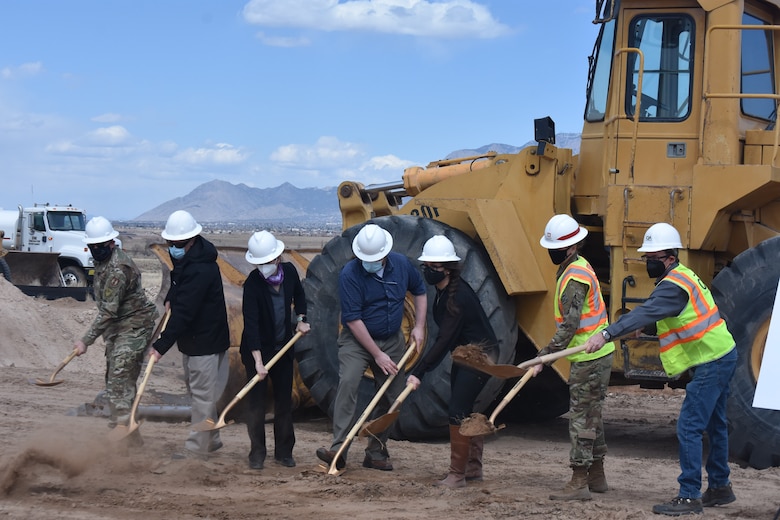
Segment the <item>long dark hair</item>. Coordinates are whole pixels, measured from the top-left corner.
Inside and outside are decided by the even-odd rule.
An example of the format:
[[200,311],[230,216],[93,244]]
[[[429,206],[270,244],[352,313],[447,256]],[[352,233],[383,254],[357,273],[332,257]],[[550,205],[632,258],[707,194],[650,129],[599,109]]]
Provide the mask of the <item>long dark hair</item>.
[[458,314],[460,310],[455,297],[458,287],[461,281],[461,266],[459,262],[446,262],[441,265],[449,271],[449,281],[447,287],[448,295],[447,310],[450,314],[454,315]]

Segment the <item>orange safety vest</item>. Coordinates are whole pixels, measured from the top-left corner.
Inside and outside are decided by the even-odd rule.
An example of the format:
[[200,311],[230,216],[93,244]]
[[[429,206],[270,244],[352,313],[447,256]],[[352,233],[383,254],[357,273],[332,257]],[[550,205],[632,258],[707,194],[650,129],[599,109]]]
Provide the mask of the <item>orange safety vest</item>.
[[[571,279],[586,284],[589,288],[586,294],[586,298],[583,303],[579,325],[567,348],[572,348],[585,343],[590,336],[601,331],[609,325],[607,311],[601,292],[599,282],[593,269],[584,257],[579,257],[567,266],[557,281],[556,290],[555,318],[557,328],[563,323],[563,309],[561,301],[562,294]],[[578,362],[598,359],[610,354],[615,350],[614,342],[609,342],[596,352],[592,353],[580,352],[566,357],[572,362]]]
[[735,346],[735,342],[719,312],[710,291],[694,272],[681,264],[671,270],[662,281],[668,281],[682,288],[688,294],[688,303],[679,315],[662,319],[657,322],[657,329],[660,345],[660,357],[665,370],[672,377],[692,367],[716,360],[729,352]]

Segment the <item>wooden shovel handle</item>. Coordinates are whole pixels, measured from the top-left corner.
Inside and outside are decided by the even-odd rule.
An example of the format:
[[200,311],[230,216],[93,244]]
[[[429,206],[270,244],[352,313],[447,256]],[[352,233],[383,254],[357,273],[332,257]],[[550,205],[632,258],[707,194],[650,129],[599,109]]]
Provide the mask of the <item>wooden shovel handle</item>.
[[530,359],[518,365],[518,368],[528,368],[542,363],[546,364],[559,359],[565,357],[585,351],[586,346],[584,344],[576,347],[569,348],[553,353]]
[[52,374],[50,378],[49,383],[53,383],[57,374],[71,361],[78,355],[78,352],[75,348],[58,366]]
[[528,370],[509,392],[504,396],[491,415],[489,419],[490,424],[494,424],[495,420],[499,414],[533,376],[533,370]]
[[[396,374],[391,374],[385,381],[348,434],[334,457],[328,470],[328,474],[337,474],[336,464],[343,453],[360,430],[374,408],[394,379]],[[400,371],[405,364],[407,360],[415,350],[417,344],[412,340],[407,350],[397,365]]]
[[[132,426],[135,422],[135,417],[140,400],[143,393],[156,360],[154,356],[149,356],[146,369],[142,380],[140,384],[131,409],[129,426]],[[156,341],[165,329],[170,318],[171,313],[170,309],[167,309],[162,318],[156,327],[152,335],[149,345],[150,346]]]
[[396,411],[412,391],[414,391],[414,386],[410,383],[408,383],[403,391],[399,395],[393,403],[387,413],[392,413]]
[[[218,424],[222,424],[227,414],[258,382],[263,379],[257,373],[237,394],[228,404],[223,410],[219,417]],[[270,369],[294,344],[303,334],[303,333],[299,331],[273,356],[269,362],[265,364],[266,369]]]

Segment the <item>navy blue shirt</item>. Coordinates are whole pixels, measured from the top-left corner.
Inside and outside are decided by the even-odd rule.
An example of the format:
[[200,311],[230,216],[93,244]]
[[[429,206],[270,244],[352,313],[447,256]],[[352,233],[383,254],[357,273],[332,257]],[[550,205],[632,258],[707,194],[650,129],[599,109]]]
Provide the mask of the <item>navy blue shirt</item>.
[[399,253],[391,252],[387,255],[382,278],[364,270],[360,259],[354,259],[345,265],[339,274],[339,288],[342,324],[346,327],[348,322],[362,320],[373,339],[385,339],[396,333],[402,325],[405,294],[410,291],[415,297],[426,293],[425,286],[421,275],[408,258]]

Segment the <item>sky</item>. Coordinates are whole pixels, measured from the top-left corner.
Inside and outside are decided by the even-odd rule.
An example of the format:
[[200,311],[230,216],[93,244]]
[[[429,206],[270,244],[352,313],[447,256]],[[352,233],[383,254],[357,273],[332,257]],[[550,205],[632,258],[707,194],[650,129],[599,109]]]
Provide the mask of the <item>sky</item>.
[[597,32],[594,0],[293,0],[13,0],[0,3],[0,170],[3,180],[0,207],[7,210],[36,203],[69,204],[87,209],[88,217],[101,215],[112,220],[128,220],[215,179],[264,189],[288,182],[298,187],[332,187],[347,179],[368,185],[400,181],[404,168],[442,159],[452,151],[499,143],[520,146],[533,138],[533,119],[552,116],[558,132],[581,132],[588,61]]

